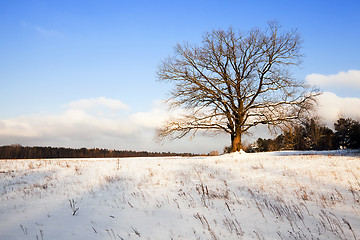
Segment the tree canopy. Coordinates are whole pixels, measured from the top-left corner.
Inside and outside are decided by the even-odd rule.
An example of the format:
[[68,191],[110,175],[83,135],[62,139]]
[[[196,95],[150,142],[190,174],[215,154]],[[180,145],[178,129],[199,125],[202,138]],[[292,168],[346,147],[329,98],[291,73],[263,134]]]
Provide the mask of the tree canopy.
[[198,46],[191,43],[177,44],[175,48],[175,55],[166,59],[160,64],[157,72],[159,80],[173,83],[174,87],[170,93],[171,108],[182,108],[186,110],[182,116],[170,119],[163,127],[157,130],[157,138],[162,139],[169,137],[174,139],[183,137],[192,131],[193,135],[200,130],[213,133],[228,133],[231,137],[231,151],[239,151],[241,147],[241,137],[252,128],[260,124],[266,124],[271,128],[299,119],[312,105],[316,92],[307,88],[302,80],[295,79],[292,75],[291,70],[292,66],[297,66],[302,62],[301,45],[302,41],[296,30],[282,31],[278,23],[270,22],[267,28],[263,30],[255,28],[246,33],[236,32],[231,28],[224,30],[216,30],[204,34],[202,44]]

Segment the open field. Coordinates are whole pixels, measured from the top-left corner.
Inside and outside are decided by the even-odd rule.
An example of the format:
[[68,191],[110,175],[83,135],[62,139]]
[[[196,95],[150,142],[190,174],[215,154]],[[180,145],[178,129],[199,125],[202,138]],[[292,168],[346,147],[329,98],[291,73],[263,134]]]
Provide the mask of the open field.
[[359,154],[317,153],[310,155],[297,155],[299,152],[276,152],[272,153],[244,154],[238,153],[216,157],[176,158],[81,159],[29,160],[0,160],[0,240],[29,239],[35,240],[72,239],[225,239],[360,239],[360,158]]

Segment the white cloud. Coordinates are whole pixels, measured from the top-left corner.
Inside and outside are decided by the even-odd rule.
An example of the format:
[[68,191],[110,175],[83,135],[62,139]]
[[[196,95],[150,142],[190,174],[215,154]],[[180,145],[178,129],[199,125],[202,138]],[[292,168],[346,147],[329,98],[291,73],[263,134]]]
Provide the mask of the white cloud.
[[333,93],[329,92],[325,92],[318,97],[318,104],[317,113],[327,125],[329,127],[333,127],[333,125],[339,117],[350,118],[357,120],[360,120],[360,98],[343,98],[338,96]]
[[122,119],[102,118],[89,114],[85,112],[71,109],[55,115],[37,115],[23,116],[16,118],[0,120],[0,135],[2,138],[6,136],[32,138],[36,139],[52,137],[64,139],[91,139],[103,134],[119,136],[132,134],[134,130],[134,126],[131,126]]
[[347,87],[351,87],[360,88],[360,70],[350,70],[346,72],[341,72],[337,74],[330,75],[316,74],[310,74],[306,76],[306,80],[310,85],[321,86],[319,87],[326,86],[334,86]]
[[112,110],[130,110],[129,106],[118,100],[111,99],[103,97],[98,97],[100,98],[83,99],[71,102],[66,106],[72,109],[85,110],[87,110],[99,108],[106,108]]
[[[63,111],[56,114],[37,114],[21,116],[15,118],[5,119],[0,119],[0,145],[19,144],[32,146],[37,145],[44,146],[83,147],[95,147],[113,149],[118,149],[156,151],[191,152],[206,153],[212,150],[221,150],[229,141],[228,136],[220,136],[216,138],[211,138],[199,135],[191,141],[184,139],[177,141],[167,141],[161,145],[154,141],[155,133],[155,129],[161,126],[162,122],[166,121],[170,113],[165,103],[159,101],[155,101],[150,111],[131,113],[128,106],[119,100],[104,98],[93,98],[91,99],[83,99],[71,102],[63,107]],[[225,144],[218,143],[225,140]]]
[[[115,142],[118,139],[126,138],[135,134],[142,126],[133,124],[127,117],[121,114],[121,110],[129,110],[128,106],[120,101],[101,97],[102,98],[84,99],[67,104],[65,110],[56,114],[37,114],[29,115],[8,119],[0,119],[0,144],[9,144],[16,143],[34,145],[47,145],[46,142],[51,141],[54,145],[61,146],[70,146],[74,145],[81,146],[91,146],[93,142],[97,142],[101,139],[106,138],[110,139]],[[115,110],[119,114],[113,114]]]
[[159,127],[167,120],[169,116],[169,112],[165,103],[160,101],[156,101],[154,104],[153,108],[149,111],[145,112],[140,112],[133,114],[130,118],[130,120],[138,125],[148,128],[150,128],[154,129]]

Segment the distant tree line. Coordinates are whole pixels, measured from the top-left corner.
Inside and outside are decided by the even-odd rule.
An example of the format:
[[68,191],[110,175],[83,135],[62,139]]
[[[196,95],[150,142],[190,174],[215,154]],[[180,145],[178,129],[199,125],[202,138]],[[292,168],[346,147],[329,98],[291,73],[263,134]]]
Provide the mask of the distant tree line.
[[90,149],[84,148],[77,149],[57,147],[32,147],[22,146],[18,144],[7,146],[0,146],[0,159],[37,159],[60,158],[107,158],[140,157],[154,157],[177,156],[195,156],[195,154],[187,153],[154,152],[140,151],[113,150],[94,148]]
[[360,149],[360,123],[350,118],[342,118],[338,119],[334,126],[335,131],[334,131],[327,127],[316,118],[312,118],[304,122],[300,125],[293,126],[285,131],[274,139],[268,139],[258,138],[256,142],[252,145],[247,147],[245,150],[249,152],[254,151],[261,152],[268,151],[291,150],[324,150],[347,149]]

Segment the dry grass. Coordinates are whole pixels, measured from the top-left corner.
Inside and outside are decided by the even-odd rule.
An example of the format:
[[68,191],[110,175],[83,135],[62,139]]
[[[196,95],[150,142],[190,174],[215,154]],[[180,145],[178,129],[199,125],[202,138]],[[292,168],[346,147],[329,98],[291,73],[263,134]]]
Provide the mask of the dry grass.
[[[274,156],[255,154],[234,158],[230,156],[193,159],[151,159],[65,160],[0,161],[1,172],[0,211],[3,219],[0,223],[0,231],[20,238],[25,236],[31,239],[64,239],[77,233],[73,221],[82,226],[82,234],[88,238],[107,239],[269,239],[360,239],[360,161],[359,157],[335,156]],[[60,236],[55,234],[56,224],[62,224],[70,231]],[[12,212],[17,213],[17,217],[13,217]]]

